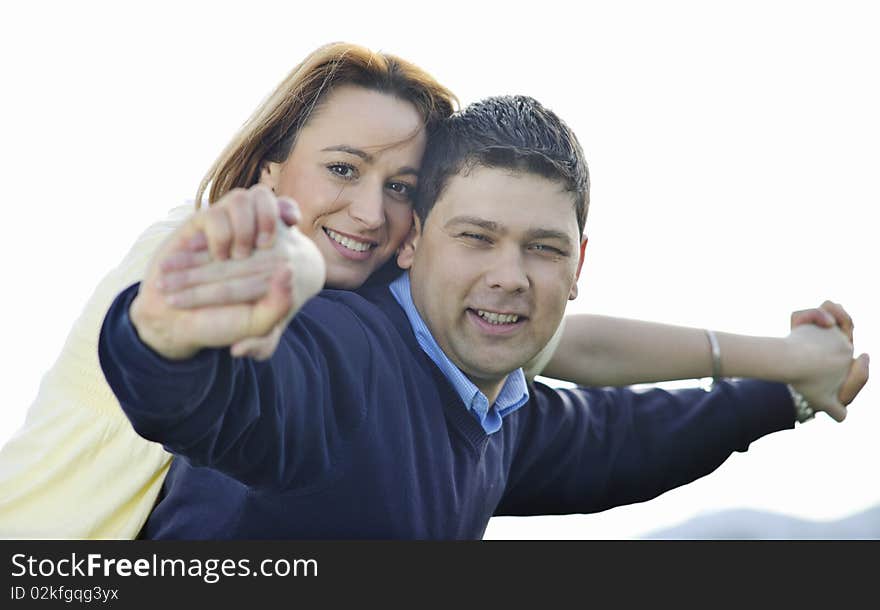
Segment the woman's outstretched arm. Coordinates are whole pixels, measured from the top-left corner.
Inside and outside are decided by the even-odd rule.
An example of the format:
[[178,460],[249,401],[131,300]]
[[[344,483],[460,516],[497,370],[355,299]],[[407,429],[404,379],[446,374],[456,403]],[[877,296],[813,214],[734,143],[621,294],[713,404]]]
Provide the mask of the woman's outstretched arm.
[[[529,372],[585,385],[616,386],[672,380],[711,377],[713,373],[712,349],[706,331],[702,329],[591,314],[567,315],[558,337],[543,355],[546,365],[539,370],[531,368]],[[796,382],[803,374],[804,349],[810,349],[799,333],[793,333],[786,337],[760,337],[721,332],[715,332],[721,352],[721,375],[728,377],[755,378],[788,383]],[[840,305],[827,301],[819,308],[793,312],[790,326],[811,324],[826,328],[837,325],[852,343],[852,320]]]

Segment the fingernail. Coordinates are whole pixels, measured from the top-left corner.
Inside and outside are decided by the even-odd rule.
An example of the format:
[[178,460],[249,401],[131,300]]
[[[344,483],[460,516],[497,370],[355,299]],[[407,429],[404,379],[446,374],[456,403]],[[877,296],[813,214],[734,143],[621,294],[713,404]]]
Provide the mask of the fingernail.
[[256,243],[258,247],[264,247],[268,245],[271,239],[270,235],[265,232],[259,232]]

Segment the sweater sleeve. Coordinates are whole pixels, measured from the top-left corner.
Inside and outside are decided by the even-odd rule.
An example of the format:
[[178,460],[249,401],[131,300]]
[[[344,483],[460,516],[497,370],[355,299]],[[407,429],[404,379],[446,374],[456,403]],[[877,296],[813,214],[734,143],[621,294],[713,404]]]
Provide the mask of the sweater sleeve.
[[495,513],[501,515],[567,514],[596,512],[617,506],[648,500],[716,470],[733,451],[746,452],[750,443],[767,434],[794,426],[794,409],[785,385],[752,380],[734,383],[724,382],[708,393],[698,388],[670,392],[657,389],[641,392],[621,388],[554,390],[537,383],[527,418],[519,432],[519,444],[513,459],[507,489]]
[[186,459],[194,466],[213,468],[249,486],[279,490],[300,489],[321,483],[339,465],[343,453],[364,419],[367,401],[361,399],[370,389],[369,359],[364,330],[351,310],[338,300],[321,296],[311,299],[293,319],[272,358],[263,362],[247,358],[231,358],[228,349],[205,349],[186,361],[171,361],[160,356],[141,341],[127,314],[139,287],[135,284],[119,295],[106,316],[99,341],[99,359],[108,382],[137,433],[164,446],[170,452]]

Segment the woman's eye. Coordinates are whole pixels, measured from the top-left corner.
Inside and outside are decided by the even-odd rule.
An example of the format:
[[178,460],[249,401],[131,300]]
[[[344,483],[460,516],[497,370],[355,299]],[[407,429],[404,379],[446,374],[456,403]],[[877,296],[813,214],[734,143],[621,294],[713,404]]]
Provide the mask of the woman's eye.
[[414,188],[410,185],[405,183],[396,182],[388,184],[388,188],[401,197],[407,199],[411,198]]
[[488,237],[484,235],[474,233],[466,232],[459,235],[462,237],[471,240],[489,243],[490,241]]
[[346,164],[338,163],[327,166],[330,172],[344,179],[352,179],[356,177],[356,170],[353,166]]

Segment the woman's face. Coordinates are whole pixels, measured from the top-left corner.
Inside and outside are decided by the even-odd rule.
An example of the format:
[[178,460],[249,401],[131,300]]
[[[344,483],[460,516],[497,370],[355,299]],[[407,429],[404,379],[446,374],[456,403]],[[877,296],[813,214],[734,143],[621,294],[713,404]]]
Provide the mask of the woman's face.
[[334,288],[355,289],[394,254],[407,235],[412,225],[412,198],[417,182],[417,175],[426,142],[422,119],[413,105],[394,96],[351,85],[343,85],[329,93],[300,132],[289,157],[283,163],[269,163],[263,170],[260,182],[272,187],[277,195],[292,197],[299,205],[303,216],[298,228],[316,243],[327,263],[326,286]]

